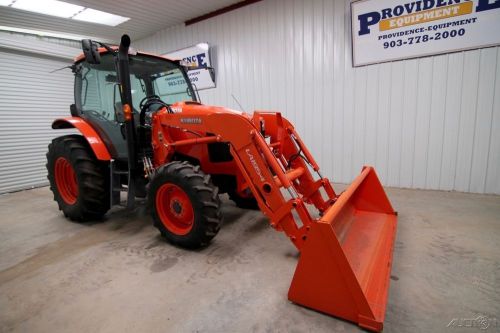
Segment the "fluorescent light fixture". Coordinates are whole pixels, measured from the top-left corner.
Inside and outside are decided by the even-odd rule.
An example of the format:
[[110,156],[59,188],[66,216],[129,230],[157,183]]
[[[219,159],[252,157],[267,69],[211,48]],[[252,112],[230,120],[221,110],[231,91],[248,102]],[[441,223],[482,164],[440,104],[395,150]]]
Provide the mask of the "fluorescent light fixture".
[[85,8],[81,6],[75,5],[60,1],[54,0],[16,0],[10,7],[14,8],[34,12],[49,15],[66,18],[70,18]]
[[16,32],[18,33],[29,34],[47,37],[52,37],[56,38],[80,41],[83,39],[89,38],[93,40],[98,40],[105,43],[110,44],[117,44],[117,42],[113,40],[108,39],[101,37],[89,35],[82,35],[68,34],[57,32],[37,30],[20,28],[5,26],[0,26],[0,31]]
[[88,22],[102,24],[112,26],[116,26],[129,20],[129,18],[120,16],[97,10],[87,8],[82,11],[74,16],[73,19]]
[[116,26],[129,20],[130,18],[117,15],[101,11],[56,0],[0,0],[0,6],[6,6],[22,10],[59,17],[100,24],[111,26]]

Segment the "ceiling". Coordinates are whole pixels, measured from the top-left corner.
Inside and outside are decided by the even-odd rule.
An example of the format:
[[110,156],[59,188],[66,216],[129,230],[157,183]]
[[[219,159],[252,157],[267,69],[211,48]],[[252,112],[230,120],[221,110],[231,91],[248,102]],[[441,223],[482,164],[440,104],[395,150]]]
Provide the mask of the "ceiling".
[[59,33],[96,38],[100,38],[104,41],[118,41],[123,33],[127,33],[135,40],[145,37],[167,27],[183,23],[187,20],[203,15],[241,1],[241,0],[122,0],[61,0],[66,2],[130,18],[130,20],[114,27],[61,18],[0,6],[0,26],[40,31],[52,33]]

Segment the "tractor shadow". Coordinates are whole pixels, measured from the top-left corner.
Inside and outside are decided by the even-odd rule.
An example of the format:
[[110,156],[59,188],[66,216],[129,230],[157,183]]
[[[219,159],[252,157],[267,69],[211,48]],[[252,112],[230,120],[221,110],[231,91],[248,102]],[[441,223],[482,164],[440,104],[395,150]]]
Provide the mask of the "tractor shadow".
[[116,232],[127,234],[134,234],[139,232],[148,226],[152,226],[153,224],[146,201],[142,200],[137,200],[134,209],[128,209],[123,205],[115,206],[108,211],[108,213],[101,218],[82,222],[76,221],[70,221],[76,224],[88,228],[103,229],[103,231]]
[[258,210],[250,210],[238,208],[227,196],[221,195],[222,207],[223,220],[220,231],[210,243],[203,247],[195,249],[187,249],[171,243],[166,240],[153,225],[153,221],[146,201],[138,202],[133,209],[117,206],[112,208],[102,220],[79,223],[89,229],[108,234],[108,247],[114,251],[123,251],[141,256],[156,259],[151,265],[151,272],[161,272],[175,264],[170,258],[198,258],[202,261],[208,261],[212,264],[213,260],[226,264],[234,262],[244,264],[252,260],[242,253],[247,247],[240,244],[252,244],[255,239],[262,237],[266,233],[272,233],[268,219]]
[[[131,235],[139,233],[149,228],[156,230],[153,224],[153,220],[151,216],[150,208],[147,204],[147,200],[137,200],[134,209],[128,209],[122,205],[113,207],[104,217],[98,220],[94,220],[82,222],[74,222],[84,227],[103,229],[110,232],[117,232],[122,234]],[[247,215],[249,211],[236,207],[235,204],[224,196],[221,196],[221,211],[223,215],[222,229],[229,228],[238,221],[240,221]],[[155,240],[162,240],[164,244],[169,244],[164,241],[162,237],[158,233]]]

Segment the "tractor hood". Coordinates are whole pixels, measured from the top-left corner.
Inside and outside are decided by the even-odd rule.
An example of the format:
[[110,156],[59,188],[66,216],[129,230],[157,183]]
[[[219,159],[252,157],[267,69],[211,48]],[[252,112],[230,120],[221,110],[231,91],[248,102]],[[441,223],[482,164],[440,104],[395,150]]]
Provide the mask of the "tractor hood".
[[225,113],[241,115],[251,120],[251,115],[245,112],[239,111],[224,107],[218,106],[205,105],[198,102],[192,101],[186,101],[184,102],[179,102],[172,104],[171,109],[174,113],[194,114],[198,114],[202,113],[211,114],[218,113],[216,114]]

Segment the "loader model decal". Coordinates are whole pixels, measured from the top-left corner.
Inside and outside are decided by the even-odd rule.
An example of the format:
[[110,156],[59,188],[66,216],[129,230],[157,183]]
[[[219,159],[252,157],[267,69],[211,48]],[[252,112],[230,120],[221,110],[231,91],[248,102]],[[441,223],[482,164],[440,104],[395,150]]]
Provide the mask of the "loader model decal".
[[249,160],[251,164],[255,170],[261,181],[264,182],[265,180],[265,179],[260,168],[257,163],[253,155],[250,150],[251,149],[246,149],[245,151],[249,158]]

